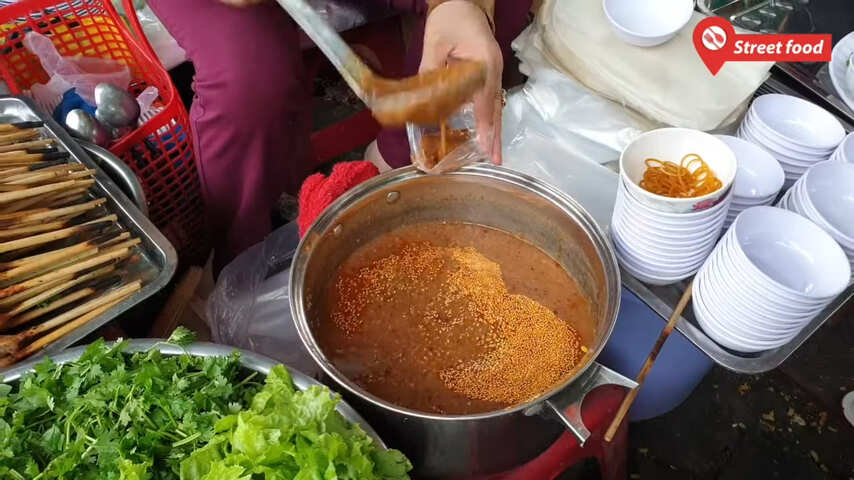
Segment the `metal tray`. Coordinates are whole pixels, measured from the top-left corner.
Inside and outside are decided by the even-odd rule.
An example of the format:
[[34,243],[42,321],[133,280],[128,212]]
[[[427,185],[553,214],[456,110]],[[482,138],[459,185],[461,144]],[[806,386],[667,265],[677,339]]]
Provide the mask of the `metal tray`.
[[[854,285],[850,287],[833,301],[788,343],[776,349],[750,354],[732,351],[720,346],[705,334],[695,320],[691,303],[686,309],[675,328],[718,364],[737,373],[754,374],[772,370],[784,361],[854,295]],[[621,270],[622,284],[665,320],[668,320],[688,283],[687,280],[673,285],[663,286],[654,286],[643,283],[624,270]],[[761,86],[756,95],[768,93],[782,93],[803,97],[781,83],[772,77]],[[851,130],[851,125],[842,120],[846,130]]]
[[[134,339],[129,341],[124,351],[130,353],[143,352],[155,349],[167,355],[178,355],[185,354],[204,357],[218,357],[227,356],[236,351],[240,353],[240,364],[247,369],[267,375],[274,366],[281,363],[252,352],[214,343],[196,342],[184,348],[165,343],[163,339]],[[387,448],[378,435],[370,426],[355,410],[342,400],[337,404],[336,409],[345,419],[360,426],[381,448]],[[2,383],[8,383],[16,381],[24,374],[33,370],[40,359],[29,359],[5,371],[2,377]],[[312,386],[324,386],[320,382],[290,367],[286,367],[290,373],[295,386],[300,390],[304,390]],[[79,346],[50,357],[55,364],[63,364],[76,361],[83,353],[88,346]]]
[[177,254],[173,246],[162,234],[125,195],[122,191],[111,179],[64,130],[50,116],[43,114],[27,97],[3,96],[0,100],[0,123],[24,121],[43,121],[42,136],[55,138],[57,148],[70,152],[70,161],[84,164],[88,168],[96,170],[95,181],[91,191],[101,195],[107,199],[106,210],[117,215],[119,225],[142,241],[135,251],[141,260],[134,265],[132,273],[144,280],[143,288],[127,299],[93,320],[52,343],[33,358],[54,354],[77,342],[93,331],[107,323],[160,290],[167,284],[175,272],[177,265]]

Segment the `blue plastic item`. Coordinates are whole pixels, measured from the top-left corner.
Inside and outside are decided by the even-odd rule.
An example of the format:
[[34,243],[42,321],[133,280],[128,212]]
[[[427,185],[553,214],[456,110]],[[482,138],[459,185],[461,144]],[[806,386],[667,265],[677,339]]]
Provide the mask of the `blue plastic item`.
[[96,110],[94,106],[90,105],[81,97],[77,93],[75,88],[71,88],[64,93],[61,101],[54,110],[53,117],[59,124],[65,126],[65,120],[69,112],[75,109],[82,109],[94,117]]
[[[690,395],[714,364],[710,358],[697,348],[675,329],[661,350],[638,395],[629,413],[629,420],[634,421],[644,420],[662,415],[677,407]],[[635,379],[666,323],[656,313],[629,291],[623,288],[620,312],[610,339],[597,359],[604,365],[630,378]]]

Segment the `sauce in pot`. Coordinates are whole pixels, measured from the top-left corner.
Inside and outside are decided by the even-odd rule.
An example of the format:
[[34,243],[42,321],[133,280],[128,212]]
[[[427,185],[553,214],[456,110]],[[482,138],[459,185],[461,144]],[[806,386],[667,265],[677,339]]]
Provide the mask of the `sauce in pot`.
[[315,333],[323,352],[342,373],[369,392],[391,403],[420,411],[449,414],[471,414],[501,409],[532,399],[566,378],[587,350],[584,346],[593,340],[594,328],[590,305],[571,276],[557,262],[536,247],[509,234],[487,227],[455,223],[427,223],[404,227],[384,235],[358,248],[341,266],[329,286]]

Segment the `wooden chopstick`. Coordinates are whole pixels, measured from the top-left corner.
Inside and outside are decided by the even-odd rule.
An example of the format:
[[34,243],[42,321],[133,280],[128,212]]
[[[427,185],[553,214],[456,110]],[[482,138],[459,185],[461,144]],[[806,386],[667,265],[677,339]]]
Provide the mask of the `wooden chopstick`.
[[636,380],[638,385],[627,393],[616,414],[605,434],[604,438],[607,442],[611,442],[621,424],[627,414],[655,361],[661,349],[666,341],[669,337],[691,298],[693,279],[685,289],[682,296],[677,304],[666,325],[660,334],[655,344],[641,370]]

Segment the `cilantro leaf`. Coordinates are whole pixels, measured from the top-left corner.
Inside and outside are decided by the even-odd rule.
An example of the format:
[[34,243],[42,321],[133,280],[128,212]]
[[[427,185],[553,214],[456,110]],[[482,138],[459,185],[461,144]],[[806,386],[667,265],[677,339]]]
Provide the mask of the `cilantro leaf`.
[[187,346],[194,342],[196,338],[196,334],[190,330],[182,326],[178,326],[172,333],[169,337],[166,342],[172,344],[183,347]]

